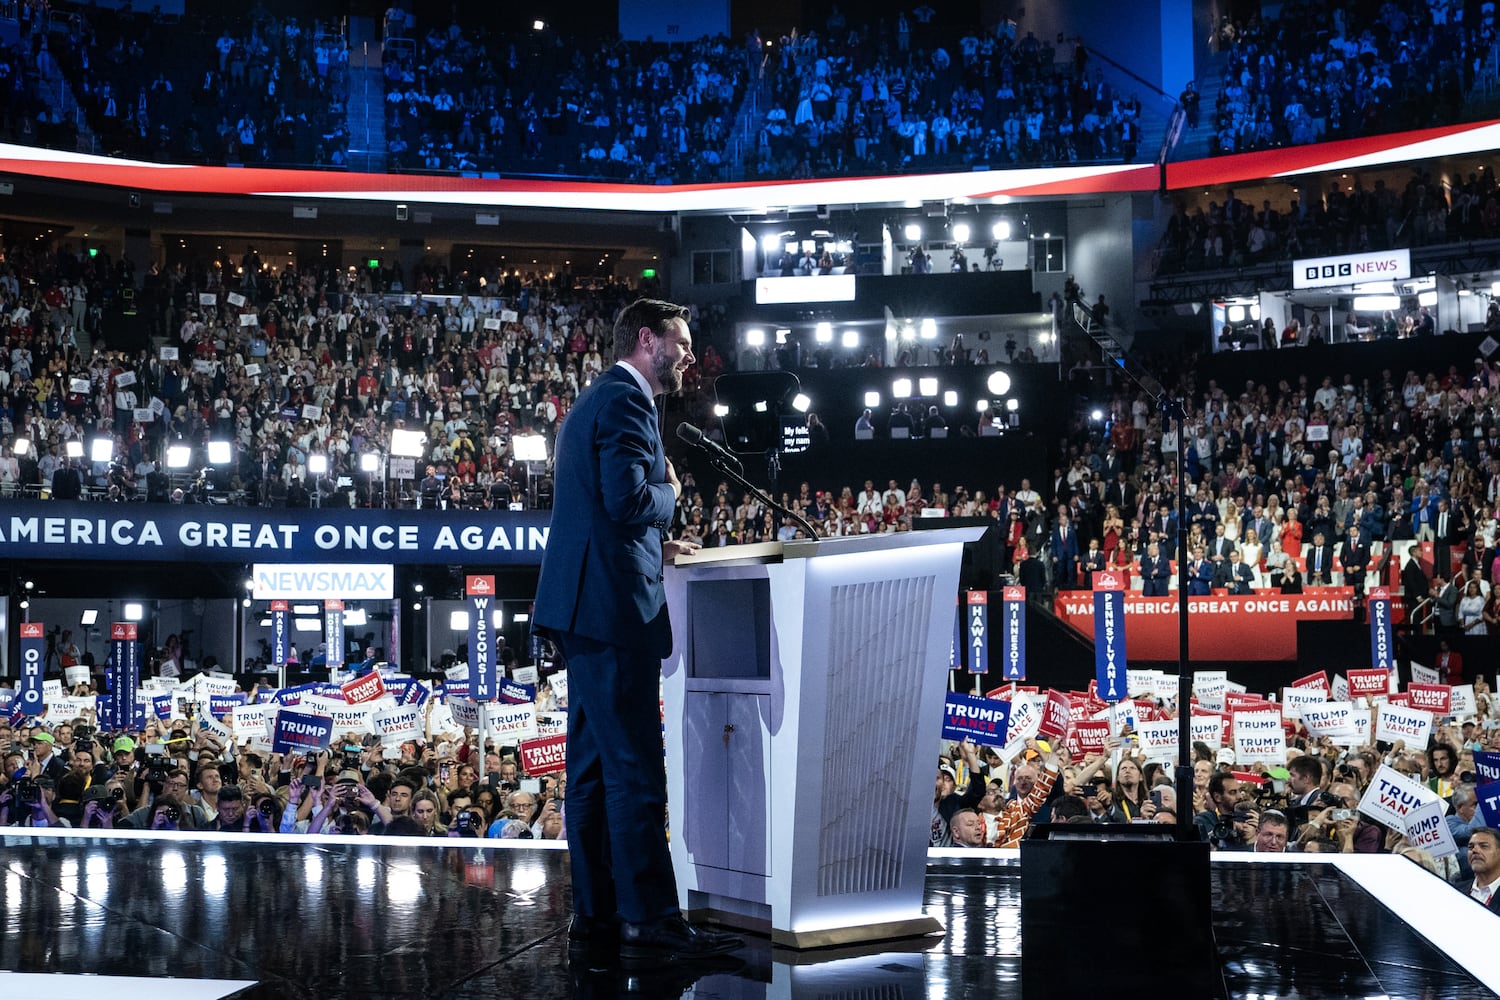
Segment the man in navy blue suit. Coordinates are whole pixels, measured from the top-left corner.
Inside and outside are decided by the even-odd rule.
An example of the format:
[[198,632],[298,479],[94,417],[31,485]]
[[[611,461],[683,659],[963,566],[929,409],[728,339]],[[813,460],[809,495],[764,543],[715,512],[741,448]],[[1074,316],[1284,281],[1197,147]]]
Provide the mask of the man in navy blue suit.
[[534,622],[559,649],[570,676],[567,825],[574,913],[569,931],[570,951],[594,954],[613,946],[617,934],[620,956],[632,960],[695,960],[721,955],[744,944],[738,937],[696,929],[682,918],[666,837],[666,788],[658,699],[661,660],[671,652],[672,638],[663,585],[663,559],[697,549],[697,543],[666,540],[682,485],[663,449],[654,396],[680,390],[684,370],[694,362],[685,306],[642,298],[623,309],[612,328],[616,363],[581,393],[560,427],[556,451],[554,507],[535,605]]
[[1204,558],[1204,548],[1200,545],[1193,549],[1193,559],[1189,566],[1189,596],[1208,596],[1211,592],[1211,585],[1214,573],[1213,564]]
[[1148,545],[1146,555],[1142,558],[1140,571],[1143,582],[1143,596],[1168,596],[1171,571],[1170,559],[1160,551],[1159,543],[1153,542]]
[[1076,529],[1072,525],[1066,513],[1060,513],[1057,525],[1052,531],[1050,540],[1054,571],[1054,583],[1057,589],[1075,589],[1077,585],[1079,566],[1079,548]]

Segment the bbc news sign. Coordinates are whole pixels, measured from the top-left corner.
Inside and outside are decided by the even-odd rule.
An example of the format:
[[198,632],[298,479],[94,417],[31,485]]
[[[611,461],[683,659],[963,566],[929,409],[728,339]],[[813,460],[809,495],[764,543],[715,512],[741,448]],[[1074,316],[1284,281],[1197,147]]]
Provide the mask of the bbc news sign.
[[1293,262],[1294,289],[1307,289],[1334,286],[1345,286],[1378,281],[1404,280],[1411,277],[1410,250],[1405,248],[1389,251],[1343,255],[1297,260]]

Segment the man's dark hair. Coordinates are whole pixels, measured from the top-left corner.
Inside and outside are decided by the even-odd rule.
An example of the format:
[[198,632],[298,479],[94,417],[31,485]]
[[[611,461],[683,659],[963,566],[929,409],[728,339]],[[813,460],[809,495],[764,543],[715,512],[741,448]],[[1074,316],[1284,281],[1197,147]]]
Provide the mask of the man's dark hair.
[[1065,795],[1054,801],[1052,811],[1053,822],[1072,822],[1080,820],[1087,822],[1092,822],[1092,815],[1087,805],[1079,796]]
[[417,820],[407,816],[400,816],[392,819],[390,823],[386,825],[383,832],[387,836],[410,836],[419,837],[426,836],[427,832]]
[[624,307],[616,318],[612,333],[614,356],[616,360],[628,357],[634,353],[638,344],[639,332],[643,327],[651,329],[657,335],[664,335],[668,323],[675,319],[687,320],[689,311],[687,307],[657,299],[641,298]]
[[393,776],[387,773],[382,772],[373,775],[366,781],[366,785],[370,792],[377,802],[384,802],[391,786],[395,780]]
[[1288,764],[1289,771],[1303,776],[1315,784],[1321,784],[1326,773],[1321,758],[1308,754],[1304,754],[1292,759]]
[[1236,780],[1231,772],[1216,771],[1210,776],[1207,787],[1207,792],[1210,798],[1223,794],[1225,782],[1232,780]]
[[387,795],[391,789],[399,786],[407,788],[414,796],[420,790],[421,785],[404,776],[402,777],[397,777],[391,784],[387,790]]
[[[1443,778],[1450,778],[1457,772],[1459,754],[1456,748],[1448,743],[1439,741],[1434,743],[1429,752],[1429,757],[1434,773]],[[1447,753],[1447,759],[1446,770],[1439,770],[1436,760],[1432,756],[1436,751],[1441,749]]]
[[1474,836],[1484,835],[1490,838],[1494,847],[1500,848],[1500,830],[1488,827],[1477,827],[1472,830],[1471,835],[1471,843]]

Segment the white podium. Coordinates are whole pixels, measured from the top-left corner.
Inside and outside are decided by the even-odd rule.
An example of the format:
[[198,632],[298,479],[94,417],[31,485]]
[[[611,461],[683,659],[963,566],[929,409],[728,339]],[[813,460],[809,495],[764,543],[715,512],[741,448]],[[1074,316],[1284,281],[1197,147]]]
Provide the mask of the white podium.
[[811,948],[918,935],[943,929],[922,908],[932,795],[963,546],[986,529],[975,527],[705,549],[668,567],[665,578],[675,644],[662,672],[671,850],[683,912],[770,935],[776,945]]

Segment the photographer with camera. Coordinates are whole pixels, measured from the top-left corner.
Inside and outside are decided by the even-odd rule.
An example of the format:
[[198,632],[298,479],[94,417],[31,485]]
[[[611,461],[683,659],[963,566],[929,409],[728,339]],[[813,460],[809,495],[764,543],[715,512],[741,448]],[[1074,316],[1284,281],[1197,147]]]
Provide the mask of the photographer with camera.
[[115,777],[104,783],[93,785],[83,793],[81,822],[74,825],[87,829],[111,829],[126,816],[125,799],[125,790],[122,783]]
[[1210,776],[1208,783],[1209,808],[1196,816],[1195,821],[1201,836],[1217,850],[1246,850],[1256,839],[1259,817],[1258,810],[1246,808],[1242,784],[1232,772],[1217,771]]

